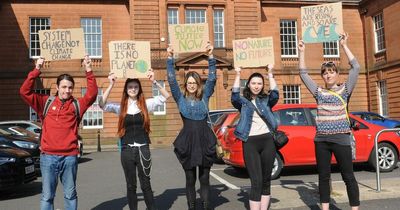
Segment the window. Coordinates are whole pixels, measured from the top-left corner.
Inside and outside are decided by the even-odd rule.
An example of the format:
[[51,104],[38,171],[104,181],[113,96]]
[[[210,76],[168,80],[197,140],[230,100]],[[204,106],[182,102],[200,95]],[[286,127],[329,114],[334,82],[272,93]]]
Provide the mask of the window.
[[301,103],[300,98],[300,86],[298,85],[283,85],[283,95],[284,99],[283,103],[286,104],[299,104]]
[[296,20],[281,20],[280,23],[280,31],[281,51],[281,56],[284,57],[297,57],[297,27]]
[[339,57],[339,46],[338,41],[332,41],[330,42],[323,42],[323,53],[324,57]]
[[388,107],[387,90],[386,81],[384,80],[380,81],[378,81],[378,86],[379,104],[379,111],[382,116],[388,116]]
[[[98,94],[96,100],[92,105],[92,106],[88,108],[84,115],[82,120],[83,128],[86,129],[98,129],[103,128],[103,110],[100,108],[99,103],[100,98],[102,98],[103,93],[101,88],[98,89]],[[82,96],[84,96],[87,90],[86,88],[82,88]]]
[[[37,116],[37,112],[31,107],[30,108],[30,120],[32,121],[39,122],[41,121],[38,115]],[[35,89],[34,92],[40,94],[46,95],[50,95],[50,89]]]
[[38,35],[39,30],[49,30],[50,28],[50,18],[36,18],[32,17],[31,19],[30,17],[30,58],[39,58],[40,54],[40,50],[39,33]]
[[90,55],[91,58],[101,58],[102,56],[102,22],[101,18],[81,18],[81,27],[83,28],[84,34],[86,53]]
[[[164,101],[164,104],[160,106],[157,106],[153,113],[155,115],[165,115],[166,113],[166,104]],[[161,93],[159,89],[156,85],[153,84],[152,89],[153,97],[161,95]],[[158,84],[164,88],[165,88],[165,82],[162,80],[157,80]]]
[[381,13],[373,17],[374,22],[375,40],[375,48],[376,52],[380,52],[384,50],[385,50],[385,38],[383,20],[383,14]]
[[240,93],[243,94],[243,91],[246,86],[247,82],[247,79],[240,79]]
[[176,8],[168,8],[168,24],[179,24],[179,16],[178,9]]
[[224,38],[224,10],[220,9],[216,9],[215,11],[214,9],[214,22],[213,20],[214,28],[214,47],[218,48],[222,48],[225,47]]
[[292,108],[288,109],[280,110],[278,112],[274,112],[274,116],[276,116],[278,121],[279,126],[280,125],[297,126],[304,126],[311,125],[308,121],[303,108]]
[[185,10],[185,23],[189,24],[202,23],[206,23],[206,10],[202,9],[189,9]]

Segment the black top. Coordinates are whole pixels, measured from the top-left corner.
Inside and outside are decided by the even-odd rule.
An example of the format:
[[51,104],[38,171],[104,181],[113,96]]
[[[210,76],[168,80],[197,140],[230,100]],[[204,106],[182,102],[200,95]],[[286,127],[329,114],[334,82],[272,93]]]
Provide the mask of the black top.
[[124,123],[125,130],[125,134],[122,138],[122,143],[123,145],[130,144],[134,144],[135,142],[139,144],[149,144],[150,142],[149,134],[145,131],[144,126],[143,128],[144,122],[141,113],[138,113],[134,115],[128,114],[126,115]]

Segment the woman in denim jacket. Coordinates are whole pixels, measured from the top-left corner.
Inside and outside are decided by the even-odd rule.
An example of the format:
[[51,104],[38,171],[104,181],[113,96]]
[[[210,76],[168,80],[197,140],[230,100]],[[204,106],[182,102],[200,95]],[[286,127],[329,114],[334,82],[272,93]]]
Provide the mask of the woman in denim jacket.
[[216,140],[211,128],[207,125],[208,105],[209,99],[213,93],[216,82],[216,62],[212,55],[213,47],[208,44],[207,51],[209,58],[209,74],[203,91],[201,76],[196,72],[190,71],[185,75],[184,84],[184,89],[182,93],[176,80],[173,55],[173,50],[171,46],[167,49],[168,55],[167,64],[168,80],[173,97],[177,104],[183,121],[183,127],[173,144],[175,148],[174,151],[185,172],[186,180],[186,194],[189,209],[195,209],[196,195],[195,187],[196,177],[196,168],[199,167],[200,194],[203,204],[203,209],[209,209],[209,173],[215,157],[215,150]]
[[[243,96],[240,96],[240,68],[235,68],[236,75],[232,91],[231,101],[234,107],[240,111],[240,119],[234,133],[242,141],[244,161],[251,181],[251,189],[249,197],[249,205],[251,210],[265,210],[269,207],[270,195],[271,177],[272,169],[276,154],[276,149],[271,134],[270,129],[276,130],[277,124],[272,112],[272,107],[278,102],[279,94],[276,83],[272,74],[272,65],[267,66],[270,89],[269,95],[264,92],[264,77],[259,73],[254,73],[250,76],[243,92]],[[267,121],[269,125],[264,122]]]

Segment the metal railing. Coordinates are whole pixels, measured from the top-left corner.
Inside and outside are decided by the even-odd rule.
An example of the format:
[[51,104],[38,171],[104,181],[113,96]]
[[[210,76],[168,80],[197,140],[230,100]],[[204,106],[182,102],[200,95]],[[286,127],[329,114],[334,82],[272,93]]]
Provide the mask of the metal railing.
[[378,153],[378,137],[379,137],[381,133],[388,132],[400,132],[400,128],[393,128],[389,129],[384,129],[378,132],[375,137],[374,141],[375,147],[375,152],[376,160],[375,158],[376,164],[376,179],[377,187],[376,191],[379,192],[381,191],[380,173],[380,169]]

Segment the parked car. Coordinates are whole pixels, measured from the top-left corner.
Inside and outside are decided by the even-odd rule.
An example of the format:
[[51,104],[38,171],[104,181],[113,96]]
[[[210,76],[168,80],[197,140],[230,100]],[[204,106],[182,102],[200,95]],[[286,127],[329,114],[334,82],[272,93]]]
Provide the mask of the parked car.
[[[224,109],[222,110],[211,110],[210,109],[209,114],[211,121],[211,122],[214,126],[215,124],[220,117],[226,113],[236,112],[238,110],[234,109]],[[211,123],[209,122],[208,122],[209,124]]]
[[400,128],[400,121],[398,120],[397,120],[386,118],[376,113],[370,112],[351,112],[351,114],[355,115],[368,122],[379,125],[384,127],[391,128]]
[[[279,124],[278,129],[283,131],[288,135],[289,139],[288,144],[278,151],[275,161],[272,176],[274,179],[278,177],[283,167],[289,166],[312,165],[316,165],[314,146],[314,139],[316,131],[315,124],[316,108],[317,104],[278,104],[273,108],[274,114]],[[383,127],[368,122],[356,116],[350,114],[350,118],[352,123],[352,127],[356,140],[356,160],[353,162],[368,162],[372,167],[376,168],[374,144],[374,139],[376,135]],[[224,142],[225,155],[223,159],[226,164],[241,168],[245,168],[242,151],[242,143],[233,133],[238,122],[240,112],[229,114],[233,116],[227,117],[224,123],[227,128],[220,136],[220,140]],[[400,138],[399,134],[395,132],[389,132],[380,134],[378,141],[379,168],[383,172],[388,172],[393,170],[396,166],[399,158]],[[331,162],[336,163],[334,156]]]
[[0,191],[9,189],[21,184],[28,183],[34,181],[37,177],[35,171],[34,162],[31,155],[27,152],[23,150],[19,149],[10,142],[6,140],[0,138]]
[[34,138],[26,136],[20,136],[10,133],[5,130],[0,128],[0,140],[11,142],[12,142],[12,144],[17,146],[18,148],[23,150],[27,152],[31,155],[34,162],[35,168],[40,171],[40,151],[38,141],[40,141],[36,138]]
[[[0,124],[0,128],[17,126],[21,127],[25,129],[34,133],[37,137],[38,139],[40,136],[42,124],[38,122],[27,121],[25,120],[15,120],[13,121],[1,121]],[[81,136],[79,134],[78,137],[78,146],[79,152],[78,157],[80,158],[83,154],[83,141]]]

